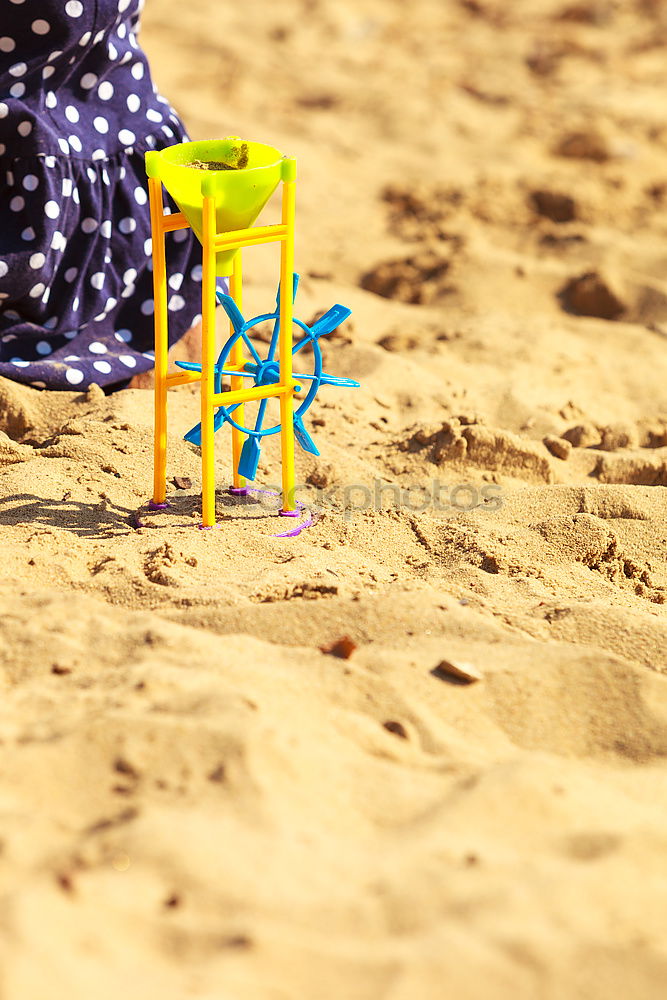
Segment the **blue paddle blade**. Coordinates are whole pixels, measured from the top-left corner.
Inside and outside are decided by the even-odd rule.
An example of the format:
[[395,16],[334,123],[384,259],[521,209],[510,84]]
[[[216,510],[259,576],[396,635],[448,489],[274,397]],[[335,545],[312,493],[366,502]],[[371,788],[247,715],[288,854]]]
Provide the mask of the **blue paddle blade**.
[[236,332],[242,329],[245,323],[242,315],[232,297],[217,290],[216,295],[218,302],[222,305]]
[[201,424],[197,424],[187,432],[184,436],[184,440],[185,440],[197,446],[201,446]]
[[295,415],[294,420],[294,431],[295,437],[300,446],[307,452],[316,456],[321,455],[312,438],[306,429],[300,416]]
[[237,469],[238,474],[248,480],[255,481],[260,455],[260,443],[259,438],[250,435],[245,441],[242,447]]
[[332,307],[312,325],[311,329],[315,338],[331,333],[345,320],[351,315],[352,310],[340,304],[337,304]]

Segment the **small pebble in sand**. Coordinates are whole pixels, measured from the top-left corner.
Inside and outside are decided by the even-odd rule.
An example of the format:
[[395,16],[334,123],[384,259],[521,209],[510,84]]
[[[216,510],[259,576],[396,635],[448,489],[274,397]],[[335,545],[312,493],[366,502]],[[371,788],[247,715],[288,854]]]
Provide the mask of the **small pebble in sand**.
[[172,481],[174,485],[177,489],[190,489],[192,485],[191,479],[186,476],[174,476]]
[[330,644],[320,647],[320,652],[343,659],[349,659],[357,647],[353,640],[349,636],[345,635]]
[[556,154],[567,158],[591,160],[597,162],[605,162],[611,157],[609,145],[605,137],[594,129],[584,131],[577,131],[564,135],[558,142],[554,150]]
[[408,734],[403,724],[395,720],[388,720],[383,723],[384,728],[389,732],[403,739],[408,739]]
[[558,223],[573,221],[577,216],[575,200],[569,195],[555,191],[541,189],[531,192],[530,199],[533,207],[538,214]]
[[564,308],[568,311],[577,315],[595,317],[608,320],[614,320],[627,310],[627,306],[615,285],[610,279],[594,271],[582,274],[569,280],[562,288],[558,294]]
[[473,664],[468,661],[449,659],[443,659],[431,672],[437,678],[447,680],[454,680],[459,682],[472,683],[479,681],[483,679],[483,672]]
[[573,445],[566,439],[553,435],[548,435],[543,439],[545,445],[552,455],[566,461],[570,454]]

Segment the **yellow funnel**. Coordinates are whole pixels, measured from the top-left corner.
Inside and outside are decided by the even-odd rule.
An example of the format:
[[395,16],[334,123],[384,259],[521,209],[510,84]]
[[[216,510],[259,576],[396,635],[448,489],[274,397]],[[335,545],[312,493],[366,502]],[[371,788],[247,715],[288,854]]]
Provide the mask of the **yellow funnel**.
[[[237,137],[228,137],[224,139],[182,143],[146,153],[146,169],[149,177],[158,177],[186,217],[201,242],[202,236],[202,218],[203,190],[215,196],[216,232],[222,233],[249,227],[253,224],[280,181],[283,156],[276,148],[261,143],[247,142]],[[216,274],[221,277],[231,275],[235,250],[219,252],[216,257]],[[195,161],[202,163],[225,163],[229,168],[210,170],[188,166]]]

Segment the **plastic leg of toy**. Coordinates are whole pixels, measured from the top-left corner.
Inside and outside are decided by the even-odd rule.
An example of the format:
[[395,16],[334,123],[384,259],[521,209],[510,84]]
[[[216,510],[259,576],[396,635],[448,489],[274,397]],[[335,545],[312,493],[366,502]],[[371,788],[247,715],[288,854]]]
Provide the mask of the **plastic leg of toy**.
[[154,509],[162,509],[166,499],[167,400],[168,333],[167,324],[167,283],[165,253],[165,241],[163,220],[162,186],[159,178],[150,178],[149,183],[152,241],[154,300],[155,362],[154,405],[154,477],[152,503]]
[[[237,428],[232,427],[231,431],[232,441],[232,488],[236,491],[242,490],[245,486],[245,478],[241,471],[241,460],[244,443],[244,436]],[[233,271],[230,282],[230,293],[239,311],[243,309],[242,302],[242,252],[239,248],[234,259]],[[235,365],[241,365],[243,361],[243,342],[240,336],[235,342],[230,355],[230,361]],[[231,376],[231,390],[243,388],[244,379],[240,376]],[[239,423],[243,423],[244,408],[242,403],[238,408]],[[234,326],[230,323],[230,335],[234,334]]]
[[204,197],[203,202],[202,237],[203,272],[202,277],[202,374],[200,386],[201,392],[201,445],[202,467],[202,526],[208,528],[215,526],[215,475],[214,452],[214,409],[213,405],[214,387],[215,343],[216,259],[214,246],[215,230],[215,201],[213,197]]
[[295,205],[295,168],[293,161],[283,166],[282,221],[287,230],[287,235],[281,246],[281,266],[279,304],[280,327],[279,334],[279,360],[280,382],[292,389],[280,396],[282,481],[282,513],[289,516],[296,513],[294,454],[295,439],[294,428],[292,359],[293,341],[294,243]]

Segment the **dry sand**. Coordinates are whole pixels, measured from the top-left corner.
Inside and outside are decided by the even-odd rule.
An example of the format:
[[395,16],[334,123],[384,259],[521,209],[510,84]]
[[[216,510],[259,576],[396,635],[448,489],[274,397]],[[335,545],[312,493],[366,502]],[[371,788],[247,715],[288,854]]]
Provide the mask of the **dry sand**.
[[[323,389],[307,420],[323,457],[297,456],[304,501],[321,513],[311,530],[284,540],[271,496],[229,501],[229,437],[219,436],[220,529],[198,532],[198,451],[180,439],[196,416],[197,396],[185,387],[171,394],[169,476],[184,477],[169,516],[135,514],[151,493],[151,392],[52,394],[0,384],[2,759],[2,999],[7,1000],[141,1000],[151,995],[168,1000],[658,1000],[666,995],[667,500],[667,131],[664,98],[667,21],[658,0],[520,0],[246,1],[148,0],[143,37],[157,79],[199,138],[231,133],[274,144],[299,158],[299,314],[307,319],[337,300],[353,307],[353,319],[326,343],[326,368],[364,383],[355,393]],[[275,294],[276,260],[269,248],[246,254],[248,312],[269,308]],[[273,444],[261,458],[260,484],[276,483],[280,467]],[[483,673],[476,684],[452,683],[442,660]],[[391,487],[360,511],[362,489],[378,483],[406,490],[398,507]],[[357,646],[348,660],[320,651],[346,634]],[[441,503],[420,510],[418,487],[441,483]]]

